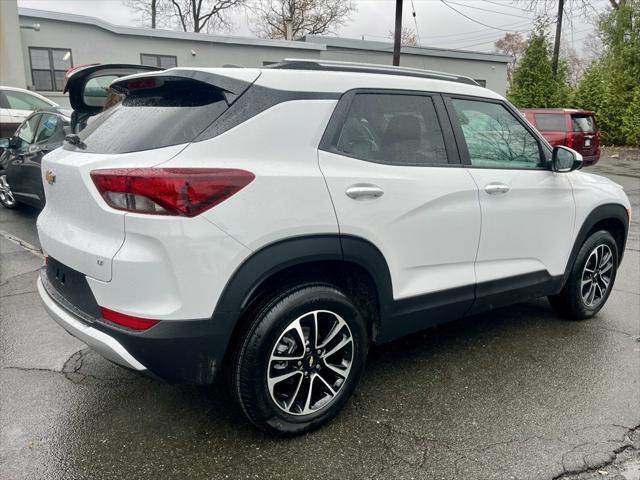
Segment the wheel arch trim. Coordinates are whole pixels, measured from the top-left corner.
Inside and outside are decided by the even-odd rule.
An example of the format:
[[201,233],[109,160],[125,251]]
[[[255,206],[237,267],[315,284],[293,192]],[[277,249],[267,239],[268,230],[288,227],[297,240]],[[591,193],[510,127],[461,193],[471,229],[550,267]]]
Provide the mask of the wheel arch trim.
[[589,213],[579,229],[566,265],[563,281],[565,283],[573,266],[578,253],[581,247],[586,240],[589,233],[597,223],[607,220],[612,220],[619,221],[623,227],[623,234],[620,247],[618,262],[618,266],[622,260],[626,244],[629,227],[629,216],[627,210],[622,204],[614,203],[609,203],[597,207]]
[[309,263],[325,261],[338,261],[355,264],[367,271],[373,280],[378,294],[382,313],[393,299],[390,272],[386,261],[379,249],[370,242],[359,237],[331,234],[322,234],[294,237],[267,245],[250,255],[235,271],[226,285],[213,312],[227,312],[240,313],[246,308],[251,297],[264,282],[274,275],[288,268]]

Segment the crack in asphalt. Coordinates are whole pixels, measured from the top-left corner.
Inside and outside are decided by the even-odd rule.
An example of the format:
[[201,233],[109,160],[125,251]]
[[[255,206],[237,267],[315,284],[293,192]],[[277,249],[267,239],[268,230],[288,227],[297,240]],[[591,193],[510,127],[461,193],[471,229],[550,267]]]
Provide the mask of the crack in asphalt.
[[28,294],[32,294],[39,293],[35,290],[31,290],[27,291],[15,293],[3,295],[0,295],[0,298],[6,298],[23,295]]
[[19,238],[4,230],[0,230],[0,236],[10,242],[21,247],[27,251],[40,258],[44,260],[44,256],[41,249]]
[[[562,459],[564,471],[558,475],[554,476],[551,480],[561,480],[566,479],[570,476],[578,475],[586,473],[594,473],[599,471],[612,465],[623,452],[630,451],[640,452],[640,442],[636,443],[633,439],[634,434],[640,434],[640,424],[630,428],[627,426],[623,440],[608,440],[604,442],[589,442],[577,445],[570,451],[564,453]],[[567,471],[564,462],[566,456],[581,447],[600,443],[611,442],[620,443],[621,441],[625,444],[611,451],[609,460],[593,465],[589,465],[586,459],[586,453],[583,457],[584,468],[571,470]],[[623,426],[611,424],[614,426],[621,427]]]
[[95,375],[82,372],[82,370],[87,354],[91,352],[91,348],[84,348],[73,353],[65,362],[61,370],[46,368],[31,367],[9,366],[1,367],[5,369],[23,371],[27,372],[31,371],[40,372],[45,372],[63,375],[69,382],[76,384],[81,384],[88,379],[92,379],[101,382],[108,382],[115,381],[119,383],[127,382],[127,379],[123,378],[112,379],[100,377]]
[[13,275],[9,277],[4,278],[2,282],[0,282],[0,287],[3,286],[7,285],[10,280],[13,280],[26,275],[38,272],[39,271],[41,267],[40,266],[36,268],[28,271]]

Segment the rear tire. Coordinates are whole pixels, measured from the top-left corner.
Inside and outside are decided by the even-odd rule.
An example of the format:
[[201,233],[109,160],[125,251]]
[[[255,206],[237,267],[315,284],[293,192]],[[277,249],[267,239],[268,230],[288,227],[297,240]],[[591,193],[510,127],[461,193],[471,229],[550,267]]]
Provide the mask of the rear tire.
[[619,254],[617,245],[612,235],[608,231],[602,230],[594,233],[588,237],[579,251],[563,289],[559,294],[548,297],[550,304],[558,314],[567,319],[580,320],[590,318],[597,314],[607,301],[613,287],[617,271]]
[[246,417],[261,430],[277,435],[296,435],[315,429],[332,419],[342,408],[354,390],[363,371],[368,348],[368,337],[364,319],[352,301],[336,287],[322,283],[309,283],[290,288],[263,303],[257,310],[238,348],[233,362],[232,389]]
[[19,204],[15,199],[12,193],[9,185],[6,180],[6,174],[0,172],[0,204],[4,207],[8,209],[13,209],[18,208]]

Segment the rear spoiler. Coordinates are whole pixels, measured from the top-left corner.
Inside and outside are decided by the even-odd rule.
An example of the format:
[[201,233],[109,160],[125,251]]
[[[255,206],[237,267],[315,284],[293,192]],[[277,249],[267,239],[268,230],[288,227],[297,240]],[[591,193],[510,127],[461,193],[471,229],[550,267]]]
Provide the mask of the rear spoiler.
[[221,90],[229,106],[248,89],[250,85],[259,77],[260,73],[259,69],[224,69],[224,74],[210,71],[196,70],[181,68],[173,68],[173,69],[150,73],[140,73],[123,77],[113,81],[110,86],[111,90],[127,95],[134,91],[149,88],[154,88],[155,84],[151,82],[145,84],[145,81],[151,81],[155,79],[177,79],[190,80],[207,84],[217,87]]

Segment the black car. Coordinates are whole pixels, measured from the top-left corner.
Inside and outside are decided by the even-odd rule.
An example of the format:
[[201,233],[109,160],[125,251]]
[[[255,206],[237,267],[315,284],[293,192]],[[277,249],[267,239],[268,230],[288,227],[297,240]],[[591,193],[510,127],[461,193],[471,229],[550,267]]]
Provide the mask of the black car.
[[70,130],[70,117],[55,109],[44,109],[35,112],[25,119],[11,138],[0,140],[0,146],[5,148],[0,158],[0,203],[6,208],[15,208],[22,203],[38,208],[44,208],[45,200],[41,172],[41,160],[45,154],[59,147],[63,144],[66,135]]
[[21,202],[40,209],[44,207],[45,199],[40,168],[43,155],[63,144],[66,136],[71,133],[66,139],[71,142],[77,141],[76,133],[83,129],[91,117],[98,114],[118,101],[118,97],[109,88],[110,83],[117,78],[142,72],[162,70],[160,68],[140,65],[116,64],[78,66],[65,74],[64,93],[69,93],[69,100],[73,111],[62,111],[53,108],[40,110],[27,117],[11,138],[0,138],[0,204],[7,208],[16,208]]

